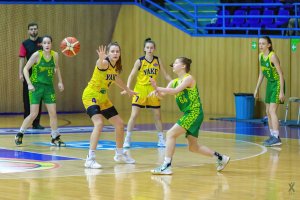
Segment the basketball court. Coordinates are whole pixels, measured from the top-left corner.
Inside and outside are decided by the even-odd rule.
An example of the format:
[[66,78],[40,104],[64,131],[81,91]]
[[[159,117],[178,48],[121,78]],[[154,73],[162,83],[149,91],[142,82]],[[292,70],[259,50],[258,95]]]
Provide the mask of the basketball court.
[[[118,164],[113,161],[115,142],[113,128],[108,123],[105,127],[97,148],[97,161],[104,167],[100,169],[84,169],[84,160],[88,151],[90,133],[92,129],[88,116],[83,113],[77,114],[59,114],[60,130],[68,147],[58,147],[50,146],[49,127],[42,131],[30,130],[24,137],[24,145],[17,147],[14,143],[14,137],[22,120],[22,116],[1,116],[1,122],[7,120],[0,130],[1,191],[2,199],[153,199],[253,199],[281,199],[285,198],[294,199],[299,199],[297,187],[300,177],[298,171],[300,150],[299,145],[300,127],[281,127],[283,145],[281,147],[267,148],[261,145],[267,134],[267,127],[261,124],[207,120],[202,125],[199,142],[230,156],[232,162],[220,173],[216,172],[215,160],[188,152],[185,137],[180,137],[177,142],[176,152],[173,162],[173,176],[159,176],[151,175],[150,170],[163,161],[164,153],[164,148],[157,148],[157,137],[150,117],[144,112],[146,123],[137,125],[134,133],[132,147],[128,150],[132,157],[136,160],[136,164]],[[173,114],[165,114],[165,129],[172,127]],[[44,114],[42,124],[47,124],[48,116]]]

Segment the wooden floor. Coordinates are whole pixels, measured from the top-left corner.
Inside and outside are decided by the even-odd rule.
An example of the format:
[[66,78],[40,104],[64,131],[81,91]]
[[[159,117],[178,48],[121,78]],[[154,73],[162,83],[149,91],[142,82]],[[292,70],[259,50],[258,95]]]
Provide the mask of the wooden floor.
[[[64,128],[71,128],[69,132],[64,133],[62,137],[67,144],[75,144],[64,148],[57,148],[46,145],[50,142],[50,134],[38,134],[33,133],[25,135],[23,147],[16,147],[14,143],[15,132],[22,122],[22,116],[0,116],[0,129],[5,131],[0,136],[0,199],[36,200],[43,199],[83,199],[146,200],[151,199],[155,200],[226,199],[230,200],[265,199],[300,199],[300,147],[300,137],[293,138],[282,136],[283,145],[279,148],[265,148],[261,144],[267,136],[235,134],[235,122],[228,122],[225,127],[216,127],[213,122],[206,120],[205,126],[210,128],[201,131],[199,142],[231,157],[231,161],[221,174],[216,171],[214,159],[188,152],[184,136],[180,137],[177,142],[182,147],[177,147],[173,163],[173,176],[159,176],[151,175],[150,170],[158,165],[164,158],[164,148],[142,148],[146,144],[155,144],[157,139],[155,131],[146,126],[142,126],[133,134],[133,141],[139,142],[140,148],[133,148],[128,151],[137,162],[136,164],[116,164],[113,159],[114,153],[112,148],[97,151],[97,161],[102,164],[103,169],[85,169],[83,165],[88,149],[83,144],[89,141],[89,132],[84,132],[85,128],[90,128],[91,123],[85,114],[68,114],[59,116],[59,125]],[[114,134],[110,132],[104,132],[101,137],[101,141],[114,142]],[[165,122],[175,122],[176,115],[165,116]],[[142,119],[144,123],[151,123],[152,118],[148,115]],[[48,121],[47,115],[42,115],[42,125],[47,125]],[[266,127],[259,126],[252,128],[254,133],[259,129],[266,129]],[[124,120],[128,120],[128,114],[124,116]]]

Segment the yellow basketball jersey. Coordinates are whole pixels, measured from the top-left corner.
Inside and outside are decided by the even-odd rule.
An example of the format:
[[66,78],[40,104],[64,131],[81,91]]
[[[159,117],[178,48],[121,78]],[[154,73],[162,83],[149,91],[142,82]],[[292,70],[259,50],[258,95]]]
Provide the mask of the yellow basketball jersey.
[[116,70],[116,67],[111,64],[108,58],[106,58],[109,64],[107,69],[102,69],[104,70],[99,69],[96,65],[92,76],[92,77],[89,83],[88,84],[89,87],[104,94],[105,94],[110,85],[115,82],[115,79],[118,74]]
[[158,57],[154,56],[153,55],[153,59],[151,62],[146,60],[144,55],[143,57],[139,58],[141,63],[141,65],[139,69],[137,77],[137,81],[136,83],[140,85],[147,85],[151,84],[150,81],[150,77],[156,80],[157,76],[159,72],[160,68]]

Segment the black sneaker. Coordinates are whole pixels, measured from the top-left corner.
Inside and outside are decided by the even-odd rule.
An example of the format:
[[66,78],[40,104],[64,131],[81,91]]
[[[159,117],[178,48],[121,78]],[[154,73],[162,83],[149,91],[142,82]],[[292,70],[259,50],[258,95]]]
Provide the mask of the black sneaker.
[[34,126],[33,125],[32,129],[38,129],[41,130],[46,128],[44,127],[39,124]]
[[20,132],[18,132],[15,137],[15,144],[17,145],[21,145],[22,143],[23,136],[24,134]]
[[52,138],[51,136],[51,145],[61,147],[65,147],[66,145],[60,138],[61,135],[58,135],[56,138]]

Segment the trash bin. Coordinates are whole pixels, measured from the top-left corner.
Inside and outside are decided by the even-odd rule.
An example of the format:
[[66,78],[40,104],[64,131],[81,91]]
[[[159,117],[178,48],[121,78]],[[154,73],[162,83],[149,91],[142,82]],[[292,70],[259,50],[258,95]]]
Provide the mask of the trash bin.
[[234,93],[235,99],[236,118],[237,119],[253,119],[254,113],[254,98],[253,94],[249,93]]

